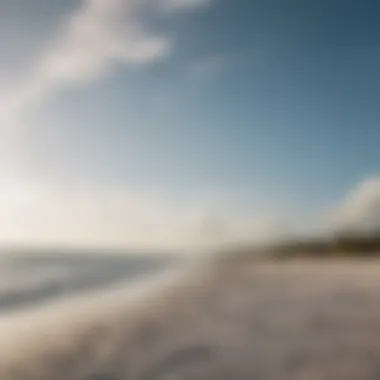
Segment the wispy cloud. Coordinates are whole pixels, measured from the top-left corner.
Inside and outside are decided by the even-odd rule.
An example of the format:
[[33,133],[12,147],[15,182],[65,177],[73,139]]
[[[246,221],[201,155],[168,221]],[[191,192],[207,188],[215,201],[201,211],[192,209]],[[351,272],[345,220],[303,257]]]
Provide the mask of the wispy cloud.
[[53,37],[49,48],[41,54],[38,60],[32,65],[27,78],[9,93],[2,94],[0,101],[0,117],[11,116],[28,107],[37,104],[53,93],[65,87],[95,80],[105,75],[113,69],[116,64],[133,65],[143,65],[164,59],[170,54],[172,47],[171,38],[167,35],[157,35],[151,31],[142,16],[143,10],[148,8],[157,13],[163,12],[169,9],[174,12],[194,9],[208,4],[209,0],[169,0],[162,2],[150,0],[83,0],[80,7],[75,10],[60,30],[57,36]]
[[380,228],[380,178],[376,177],[365,180],[348,193],[344,200],[336,207],[332,211],[329,215],[329,219],[334,229],[347,229],[362,232],[368,231]]
[[70,185],[57,187],[46,183],[36,183],[7,179],[0,188],[0,242],[47,244],[55,245],[68,244],[78,246],[182,250],[204,248],[237,242],[272,240],[282,231],[279,216],[247,215],[228,195],[214,194],[220,200],[208,202],[200,192],[187,201],[177,202],[170,198],[138,188],[104,186],[100,188],[95,186],[81,187]]

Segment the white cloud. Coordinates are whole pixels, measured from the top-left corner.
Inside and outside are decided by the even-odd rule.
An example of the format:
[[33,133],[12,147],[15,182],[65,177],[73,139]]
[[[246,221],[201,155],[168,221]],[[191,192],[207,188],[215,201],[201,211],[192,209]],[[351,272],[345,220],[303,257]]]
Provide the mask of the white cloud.
[[69,21],[66,29],[58,39],[55,46],[42,59],[39,66],[39,71],[49,80],[66,82],[88,80],[103,74],[117,61],[128,64],[139,64],[148,63],[166,56],[170,47],[170,42],[167,38],[155,36],[145,29],[143,23],[138,18],[139,3],[135,0],[86,0],[81,10],[75,13]]
[[380,178],[371,178],[364,181],[351,191],[348,194],[341,204],[336,207],[329,215],[329,220],[333,229],[347,229],[360,232],[365,232],[380,228]]
[[157,12],[163,12],[169,8],[173,11],[191,10],[209,3],[207,0],[167,0],[163,3],[156,0],[82,0],[82,6],[75,10],[60,30],[57,36],[52,38],[50,46],[32,66],[26,79],[21,82],[9,93],[1,94],[0,101],[0,118],[5,119],[12,118],[25,108],[38,104],[51,94],[66,86],[72,86],[82,82],[95,80],[107,74],[116,64],[133,65],[142,65],[166,58],[172,49],[170,36],[157,35],[150,31],[142,16],[142,10],[147,9]]
[[10,94],[6,94],[0,110],[0,114],[5,114],[11,115],[23,108],[33,105],[61,87],[95,79],[105,74],[115,63],[134,64],[148,63],[164,57],[169,52],[170,42],[167,38],[155,36],[147,31],[141,21],[137,19],[138,2],[134,0],[85,0],[80,8],[73,13],[58,35],[52,41],[51,48],[42,54],[31,70],[29,78]]
[[278,236],[279,219],[274,217],[262,217],[258,215],[253,219],[241,212],[227,197],[217,196],[221,202],[208,203],[199,195],[187,202],[176,203],[172,200],[137,189],[124,188],[77,188],[71,187],[61,188],[39,183],[23,182],[19,180],[3,179],[0,184],[0,242],[7,242],[81,246],[183,250],[213,247],[235,242],[262,241]]

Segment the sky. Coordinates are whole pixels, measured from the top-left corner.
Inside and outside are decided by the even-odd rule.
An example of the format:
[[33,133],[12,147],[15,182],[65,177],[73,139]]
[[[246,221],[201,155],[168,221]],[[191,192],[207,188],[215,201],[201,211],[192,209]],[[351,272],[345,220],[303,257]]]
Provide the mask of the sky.
[[180,250],[215,243],[272,239],[292,233],[332,230],[343,227],[366,228],[380,223],[380,137],[378,100],[380,93],[380,26],[378,22],[380,3],[372,0],[91,0],[0,0],[0,242],[9,243]]

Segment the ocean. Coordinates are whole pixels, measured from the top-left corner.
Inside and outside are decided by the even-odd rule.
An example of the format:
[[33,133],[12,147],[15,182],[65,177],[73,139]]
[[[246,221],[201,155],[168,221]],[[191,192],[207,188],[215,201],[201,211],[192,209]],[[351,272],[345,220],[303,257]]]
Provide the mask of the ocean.
[[140,253],[136,254],[130,253],[121,254],[90,252],[37,252],[16,252],[0,254],[0,316],[14,312],[19,312],[28,308],[36,308],[44,306],[59,299],[61,300],[82,295],[87,295],[118,286],[125,286],[136,281],[164,271],[172,267],[178,262],[178,258],[168,255],[164,255]]

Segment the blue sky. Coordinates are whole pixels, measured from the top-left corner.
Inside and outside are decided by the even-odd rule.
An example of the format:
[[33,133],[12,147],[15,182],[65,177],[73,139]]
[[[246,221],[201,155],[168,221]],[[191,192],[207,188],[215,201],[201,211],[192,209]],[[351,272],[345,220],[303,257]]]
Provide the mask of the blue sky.
[[[344,204],[348,193],[362,193],[371,183],[370,202],[378,196],[376,176],[379,170],[380,152],[378,148],[380,111],[376,104],[380,94],[379,56],[380,28],[378,21],[380,6],[376,1],[310,0],[108,0],[67,1],[49,0],[3,0],[0,4],[0,76],[1,164],[3,193],[8,215],[30,215],[30,223],[39,227],[27,234],[28,224],[15,217],[14,226],[4,239],[90,244],[105,226],[85,227],[92,214],[103,220],[104,212],[110,213],[108,228],[121,230],[116,237],[112,233],[98,244],[142,245],[149,226],[169,244],[170,236],[184,234],[191,240],[202,227],[204,218],[217,219],[225,234],[238,230],[247,238],[282,229],[284,218],[307,220]],[[142,236],[135,241],[123,240],[123,233],[136,227],[128,207],[117,226],[107,206],[116,193],[128,199],[128,205],[137,203],[129,193],[138,194],[144,211],[134,208],[134,213],[146,215],[135,235]],[[61,235],[57,231],[71,225],[83,197],[93,199],[94,205],[82,212],[82,234]],[[165,214],[165,231],[159,230],[152,220]],[[46,219],[54,226],[54,233],[46,228]],[[57,204],[66,204],[64,217]],[[9,201],[10,194],[18,194],[13,203]],[[172,229],[172,225],[181,226],[181,233]],[[42,202],[47,193],[51,202]],[[36,223],[36,214],[42,215]]]

